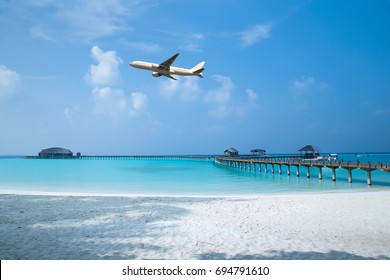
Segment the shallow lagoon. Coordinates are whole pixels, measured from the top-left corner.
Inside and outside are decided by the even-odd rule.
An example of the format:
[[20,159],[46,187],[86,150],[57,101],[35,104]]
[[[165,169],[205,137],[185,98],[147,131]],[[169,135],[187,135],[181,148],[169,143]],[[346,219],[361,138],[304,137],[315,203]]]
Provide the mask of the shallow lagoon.
[[[50,192],[115,194],[142,195],[249,195],[279,193],[306,192],[318,192],[390,189],[390,174],[379,170],[372,172],[373,186],[368,186],[366,182],[366,172],[358,169],[353,171],[353,184],[348,184],[347,179],[347,171],[343,169],[337,169],[337,182],[332,182],[331,177],[331,169],[323,167],[323,180],[318,180],[318,168],[311,168],[311,179],[306,178],[306,169],[301,166],[301,177],[295,177],[295,167],[291,167],[291,176],[286,176],[286,167],[282,167],[282,174],[279,174],[277,169],[273,175],[268,167],[268,173],[263,172],[233,169],[228,167],[220,166],[211,161],[156,159],[145,160],[135,159],[100,160],[96,159],[26,159],[22,157],[2,157],[0,161],[0,192],[7,192],[11,191],[20,192]],[[340,156],[340,160],[354,162],[358,159],[362,162],[369,161],[373,163],[379,162],[388,163],[390,158],[390,154],[346,154]]]

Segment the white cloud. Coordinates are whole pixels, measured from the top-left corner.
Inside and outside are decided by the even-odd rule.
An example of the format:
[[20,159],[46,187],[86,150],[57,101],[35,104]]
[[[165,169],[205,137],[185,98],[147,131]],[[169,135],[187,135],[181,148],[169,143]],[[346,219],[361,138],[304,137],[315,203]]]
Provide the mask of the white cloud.
[[302,76],[298,79],[295,79],[293,82],[292,87],[294,90],[301,91],[311,89],[323,90],[328,88],[329,86],[328,84],[324,82],[320,82],[316,81],[313,77],[309,76],[310,77]]
[[74,105],[69,107],[64,108],[64,116],[72,126],[79,127],[80,125],[80,124],[77,118],[78,114],[80,110],[80,106],[77,104]]
[[52,42],[54,42],[54,39],[44,31],[43,30],[42,28],[37,26],[34,26],[29,29],[31,36],[35,38],[44,40]]
[[90,41],[97,38],[105,36],[109,36],[118,32],[127,32],[133,30],[129,23],[129,19],[136,19],[143,15],[149,10],[159,5],[159,0],[96,0],[92,1],[78,0],[65,1],[51,0],[20,0],[17,5],[11,1],[0,1],[0,6],[2,6],[13,15],[23,19],[35,17],[39,23],[49,20],[51,24],[44,27],[51,29],[51,33],[44,32],[44,34],[54,34],[54,29],[58,37],[65,35],[67,38],[72,37],[77,40],[83,40]]
[[151,7],[155,6],[157,2],[153,0],[145,1],[134,0],[132,1],[108,0],[100,0],[90,1],[76,0],[73,5],[68,5],[61,7],[58,12],[58,17],[64,21],[69,27],[70,25],[73,34],[88,39],[110,35],[118,31],[131,30],[131,28],[126,23],[125,19],[137,17],[140,14]]
[[180,83],[179,81],[175,81],[170,79],[164,79],[166,80],[161,80],[159,86],[159,95],[163,97],[165,100],[169,100],[173,98],[178,90]]
[[202,50],[200,44],[201,41],[205,40],[205,35],[202,33],[194,33],[186,35],[184,38],[183,38],[185,42],[180,46],[180,49],[187,51],[194,52],[201,52]]
[[[127,112],[131,116],[139,115],[140,113],[144,112],[149,98],[144,94],[140,92],[134,92],[127,96],[122,89],[115,89],[110,86],[120,80],[119,64],[123,61],[117,56],[115,51],[102,51],[99,47],[95,46],[91,49],[91,56],[97,61],[97,65],[90,65],[90,68],[85,77],[88,82],[92,85],[95,86],[91,93],[95,104],[95,113],[103,115],[116,116]],[[65,111],[66,116],[70,111]]]
[[259,105],[257,101],[258,99],[258,95],[251,89],[247,89],[246,92],[246,100],[240,104],[236,106],[234,106],[234,112],[235,112],[237,116],[242,117],[251,109],[259,107]]
[[15,93],[17,88],[18,87],[20,83],[20,79],[18,74],[14,71],[9,69],[5,66],[4,65],[0,65],[0,98],[8,96]]
[[251,89],[247,89],[246,92],[249,102],[254,102],[256,101],[258,97],[256,93]]
[[32,6],[43,6],[41,7],[45,6],[50,5],[56,2],[58,0],[29,0],[25,1],[30,3],[29,4]]
[[212,107],[209,111],[210,115],[218,118],[222,118],[227,117],[230,111],[229,107],[229,103],[231,98],[231,92],[234,87],[234,85],[230,78],[225,76],[219,75],[214,75],[213,78],[215,80],[219,83],[219,87],[215,89],[208,92],[204,98],[204,101]]
[[147,53],[157,53],[161,51],[162,49],[160,45],[154,43],[138,42],[132,42],[127,45],[131,46],[129,47],[133,49],[141,50]]
[[164,125],[162,121],[157,119],[156,119],[152,121],[150,131],[152,133],[156,133],[160,131],[162,128],[163,130]]
[[132,108],[130,111],[130,115],[134,116],[139,114],[144,111],[147,105],[148,100],[148,96],[140,92],[135,92],[131,94],[131,100]]
[[200,40],[204,40],[205,39],[205,35],[202,33],[194,33],[193,36],[194,39]]
[[[95,113],[100,115],[117,116],[122,115],[126,113],[131,116],[137,116],[141,114],[146,111],[148,100],[148,96],[140,92],[133,92],[130,96],[125,94],[122,89],[114,89],[110,87],[97,87],[92,90],[92,98],[95,103]],[[67,107],[64,112],[65,116],[70,115],[70,111]]]
[[378,109],[374,111],[374,114],[378,116],[383,116],[390,115],[390,107],[388,108],[384,108]]
[[310,77],[302,76],[298,79],[295,79],[291,85],[292,93],[293,105],[296,110],[300,111],[309,109],[311,104],[310,99],[314,98],[316,93],[325,90],[330,86],[326,82],[317,81],[314,77],[308,76]]
[[[169,100],[173,98],[174,96],[178,95],[180,99],[185,102],[191,102],[197,100],[198,97],[201,91],[198,81],[199,79],[196,77],[181,77],[177,80],[167,79],[161,80],[159,93],[164,99]],[[161,77],[164,78],[166,77]]]
[[194,52],[201,52],[201,48],[199,44],[194,42],[188,42],[180,46],[180,49],[185,51]]
[[172,41],[172,44],[178,45],[179,49],[192,52],[201,52],[201,42],[206,39],[206,37],[203,33],[199,32],[191,33],[177,31],[173,31],[160,29],[155,29],[158,31],[164,34],[164,37],[167,38]]
[[[225,118],[232,114],[236,115],[238,117],[242,117],[246,115],[248,111],[259,107],[258,100],[258,94],[251,89],[247,89],[245,92],[245,96],[238,96],[233,99],[232,93],[234,89],[234,84],[230,78],[225,76],[220,75],[216,75],[212,78],[219,83],[219,86],[215,89],[209,91],[204,98],[204,101],[210,106],[209,115],[220,119]],[[234,101],[238,99],[242,101],[238,103]]]
[[242,44],[243,47],[247,47],[252,45],[261,40],[267,39],[271,37],[270,32],[272,25],[270,24],[258,24],[256,25],[251,27],[244,31],[240,33]]
[[315,84],[315,81],[313,77],[305,77],[303,76],[299,79],[295,79],[292,86],[295,90],[303,90],[308,88]]
[[94,46],[91,50],[91,57],[95,59],[98,62],[97,65],[91,65],[89,70],[85,77],[88,82],[92,85],[97,86],[101,86],[114,84],[120,80],[119,64],[123,63],[122,59],[116,55],[116,51],[109,51],[103,52],[98,46]]
[[95,112],[98,114],[114,116],[124,112],[127,110],[127,100],[124,93],[122,89],[116,90],[109,87],[105,87],[101,88],[97,87],[92,90],[92,97],[95,102]]

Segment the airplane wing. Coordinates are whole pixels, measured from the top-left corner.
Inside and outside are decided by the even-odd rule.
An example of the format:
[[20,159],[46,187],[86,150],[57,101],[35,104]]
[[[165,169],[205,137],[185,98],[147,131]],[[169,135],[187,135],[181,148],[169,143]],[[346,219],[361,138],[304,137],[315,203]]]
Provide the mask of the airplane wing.
[[179,55],[179,53],[176,54],[170,58],[160,64],[159,63],[159,68],[163,70],[169,71],[170,67],[175,60]]
[[165,76],[174,80],[178,80],[169,74],[162,74]]

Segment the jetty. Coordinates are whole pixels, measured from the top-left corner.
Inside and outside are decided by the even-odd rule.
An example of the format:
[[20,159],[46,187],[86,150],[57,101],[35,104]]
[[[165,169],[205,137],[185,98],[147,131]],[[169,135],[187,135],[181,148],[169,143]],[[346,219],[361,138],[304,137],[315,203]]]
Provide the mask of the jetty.
[[311,145],[307,145],[298,151],[302,153],[298,155],[284,155],[274,156],[265,154],[266,151],[262,149],[253,149],[249,155],[239,155],[238,149],[230,148],[226,149],[223,155],[82,155],[79,152],[75,154],[66,148],[55,147],[44,149],[36,156],[24,156],[28,159],[66,159],[89,160],[190,160],[211,162],[231,168],[242,169],[257,172],[268,171],[270,168],[271,173],[275,173],[275,166],[278,170],[278,174],[282,174],[282,166],[287,167],[287,175],[290,176],[291,172],[291,166],[295,168],[296,176],[300,176],[301,168],[306,168],[306,178],[311,178],[311,168],[318,168],[318,179],[323,180],[322,171],[323,167],[332,169],[332,180],[336,182],[336,170],[340,168],[347,170],[348,174],[348,182],[352,184],[352,174],[353,170],[358,169],[366,171],[367,177],[367,184],[372,185],[371,173],[376,170],[381,170],[386,172],[390,172],[390,165],[379,163],[373,164],[369,162],[365,163],[355,162],[357,163],[338,161],[336,153],[336,158],[328,157],[321,157],[319,154],[319,149]]
[[300,177],[300,168],[302,167],[306,169],[306,177],[311,178],[310,168],[314,167],[318,169],[318,179],[322,181],[322,170],[324,167],[332,169],[332,180],[336,182],[336,170],[340,168],[348,170],[348,182],[352,184],[352,171],[355,169],[360,169],[366,171],[367,175],[367,184],[372,185],[371,172],[377,170],[381,170],[386,172],[390,172],[390,165],[379,163],[374,164],[370,163],[360,163],[358,160],[356,163],[333,161],[323,161],[312,159],[307,159],[299,155],[292,155],[290,156],[265,156],[261,157],[241,156],[237,157],[223,156],[215,157],[215,163],[228,167],[242,169],[257,172],[268,171],[270,166],[271,173],[275,173],[275,165],[278,169],[278,173],[282,175],[282,166],[286,166],[287,170],[287,175],[290,176],[291,172],[291,166],[295,167],[296,177]]
[[41,156],[25,156],[26,159],[68,159],[91,160],[189,160],[210,161],[214,161],[215,157],[214,155],[84,155],[62,156]]

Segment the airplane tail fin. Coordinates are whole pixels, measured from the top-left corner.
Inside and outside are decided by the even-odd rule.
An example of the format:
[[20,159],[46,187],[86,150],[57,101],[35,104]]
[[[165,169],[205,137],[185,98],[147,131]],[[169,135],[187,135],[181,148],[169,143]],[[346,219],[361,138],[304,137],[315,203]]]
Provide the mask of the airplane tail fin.
[[201,62],[192,68],[191,71],[198,76],[202,78],[203,78],[203,74],[201,73],[206,69],[204,68],[203,67],[205,63],[203,60],[202,62]]

